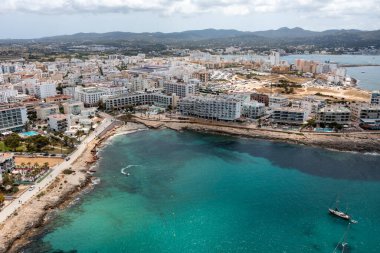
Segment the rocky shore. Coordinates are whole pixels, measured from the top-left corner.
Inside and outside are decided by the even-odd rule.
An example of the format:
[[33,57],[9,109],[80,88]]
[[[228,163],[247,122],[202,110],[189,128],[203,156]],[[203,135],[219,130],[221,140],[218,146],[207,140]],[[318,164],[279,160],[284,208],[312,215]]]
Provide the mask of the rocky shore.
[[28,239],[40,231],[46,222],[50,213],[65,207],[69,203],[82,191],[91,184],[91,176],[87,172],[90,166],[95,162],[97,158],[93,151],[99,149],[104,142],[111,137],[119,134],[132,132],[141,129],[143,125],[149,128],[156,129],[166,128],[179,131],[186,130],[224,134],[239,136],[272,140],[319,147],[343,151],[368,152],[380,152],[380,132],[333,133],[320,133],[270,130],[244,126],[236,124],[228,124],[220,122],[196,121],[163,120],[149,119],[135,117],[131,120],[135,123],[130,123],[126,126],[119,126],[110,131],[99,139],[97,139],[88,144],[86,149],[80,158],[76,160],[72,167],[73,173],[68,175],[64,174],[60,175],[46,190],[27,203],[15,214],[0,226],[0,253],[5,252],[17,252],[23,246],[28,243]]
[[16,252],[30,241],[28,239],[37,234],[46,223],[50,214],[67,206],[81,192],[91,186],[91,180],[92,176],[88,173],[89,168],[93,165],[97,158],[93,151],[101,148],[105,141],[116,134],[127,133],[140,129],[142,125],[136,125],[132,123],[127,126],[119,126],[109,131],[100,138],[88,143],[86,148],[82,155],[75,161],[71,168],[72,174],[62,174],[51,183],[48,188],[26,203],[13,215],[0,225],[0,253],[7,252]]
[[217,122],[210,123],[209,121],[197,121],[153,120],[136,117],[133,120],[138,123],[143,124],[150,128],[167,128],[177,130],[189,130],[214,133],[232,135],[255,138],[265,139],[312,146],[343,151],[349,151],[366,153],[367,152],[373,152],[380,153],[380,131],[376,132],[333,133],[302,132],[277,130],[259,128],[242,126],[242,125]]

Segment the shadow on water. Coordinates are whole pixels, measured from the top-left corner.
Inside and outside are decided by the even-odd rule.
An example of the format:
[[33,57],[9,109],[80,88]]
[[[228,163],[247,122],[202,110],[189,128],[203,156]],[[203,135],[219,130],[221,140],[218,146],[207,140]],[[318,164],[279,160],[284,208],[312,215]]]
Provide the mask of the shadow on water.
[[[273,164],[279,167],[284,168],[295,169],[305,173],[317,176],[338,179],[376,181],[380,181],[380,156],[374,155],[369,155],[347,152],[342,152],[326,150],[321,148],[310,147],[299,145],[254,139],[248,139],[225,136],[220,136],[193,132],[191,134],[212,143],[208,145],[216,146],[229,152],[225,152],[221,153],[224,159],[233,160],[232,156],[239,157],[231,154],[234,152],[246,153],[252,156],[264,158],[268,160]],[[225,156],[229,153],[231,155]]]

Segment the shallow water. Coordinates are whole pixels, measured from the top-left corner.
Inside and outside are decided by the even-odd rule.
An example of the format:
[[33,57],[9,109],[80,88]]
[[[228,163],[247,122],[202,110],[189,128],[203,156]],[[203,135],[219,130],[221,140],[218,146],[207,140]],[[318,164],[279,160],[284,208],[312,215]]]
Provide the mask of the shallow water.
[[[34,238],[34,242],[25,248],[25,252],[267,252],[332,252],[347,229],[347,222],[327,215],[327,209],[338,197],[340,207],[347,210],[360,223],[351,225],[347,238],[349,245],[347,252],[380,252],[380,156],[335,152],[315,148],[251,139],[186,132],[182,133],[168,130],[138,132],[127,136],[118,136],[102,151],[97,177],[101,177],[101,182],[91,193],[84,195],[79,203],[60,213],[56,219],[47,226],[43,234]],[[130,176],[120,173],[124,168],[128,172]]]

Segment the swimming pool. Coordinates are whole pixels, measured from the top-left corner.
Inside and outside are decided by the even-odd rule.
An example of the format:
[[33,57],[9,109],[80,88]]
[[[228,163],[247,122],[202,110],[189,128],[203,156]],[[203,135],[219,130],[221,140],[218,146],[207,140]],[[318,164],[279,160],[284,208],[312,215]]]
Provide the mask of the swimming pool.
[[33,136],[38,135],[38,133],[34,131],[30,131],[21,133],[19,134],[23,137],[29,137]]
[[318,132],[334,132],[334,129],[332,128],[315,128],[315,131]]

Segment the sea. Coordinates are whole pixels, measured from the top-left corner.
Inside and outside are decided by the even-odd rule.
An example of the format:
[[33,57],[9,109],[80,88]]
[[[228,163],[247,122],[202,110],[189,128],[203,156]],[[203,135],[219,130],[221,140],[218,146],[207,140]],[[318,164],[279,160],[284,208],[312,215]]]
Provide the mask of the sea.
[[[380,249],[380,156],[373,154],[364,154],[331,151],[319,148],[270,141],[184,131],[180,132],[169,130],[149,130],[113,137],[101,152],[96,176],[102,181],[91,191],[83,195],[70,207],[57,213],[53,218],[22,252],[109,252],[183,253],[192,252],[204,253],[235,252],[282,253],[330,252],[379,253]],[[337,207],[349,213],[357,223],[351,223],[328,214],[328,207]],[[349,243],[342,250],[341,241]]]
[[[354,64],[363,65],[380,64],[380,55],[332,55],[310,54],[308,55],[289,55],[280,58],[287,61],[290,63],[294,64],[296,59],[301,59],[318,61],[323,62],[334,62],[340,64]],[[359,67],[347,67],[347,74],[352,77],[358,80],[358,87],[367,90],[380,90],[380,66],[361,66]]]

